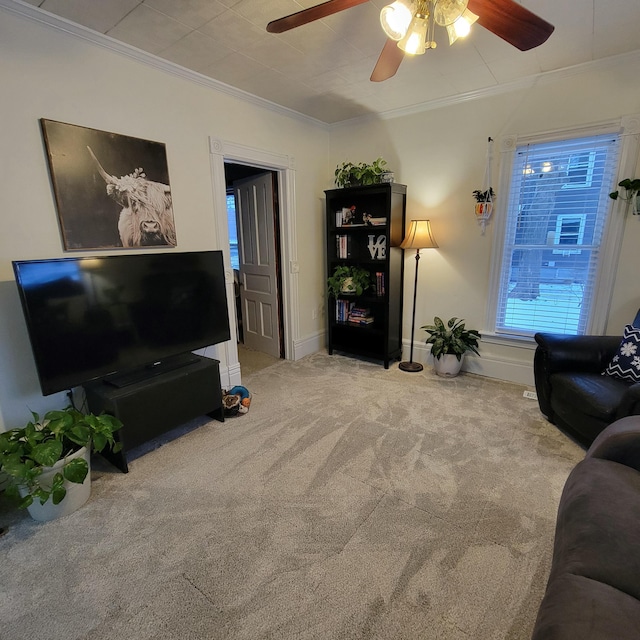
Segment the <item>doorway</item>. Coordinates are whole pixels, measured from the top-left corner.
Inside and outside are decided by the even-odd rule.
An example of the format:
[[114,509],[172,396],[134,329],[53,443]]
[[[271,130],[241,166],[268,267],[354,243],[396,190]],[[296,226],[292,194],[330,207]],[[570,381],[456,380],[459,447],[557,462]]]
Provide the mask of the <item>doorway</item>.
[[282,262],[280,234],[280,215],[278,197],[278,175],[276,171],[239,163],[225,162],[224,166],[231,265],[234,273],[234,291],[237,332],[238,359],[243,373],[248,374],[266,367],[285,357],[284,329],[282,299]]

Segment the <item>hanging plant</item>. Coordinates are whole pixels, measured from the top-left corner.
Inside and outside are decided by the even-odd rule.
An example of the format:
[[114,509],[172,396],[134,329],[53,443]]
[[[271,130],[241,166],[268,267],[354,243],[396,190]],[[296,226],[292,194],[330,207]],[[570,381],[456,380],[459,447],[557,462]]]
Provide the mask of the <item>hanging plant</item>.
[[[474,190],[472,195],[476,198],[475,212],[477,218],[483,225],[489,219],[493,211],[493,201],[495,197],[495,193],[491,187],[487,190]],[[483,231],[484,233],[484,226]]]
[[631,179],[627,178],[618,183],[618,186],[624,189],[625,194],[621,194],[619,189],[610,193],[609,197],[614,200],[620,199],[624,201],[633,203],[632,213],[636,215],[640,214],[640,178]]
[[494,191],[491,186],[489,189],[484,191],[478,190],[473,190],[473,195],[475,198],[477,203],[484,203],[494,201],[495,195]]
[[483,188],[475,190],[472,193],[476,201],[475,208],[475,214],[484,235],[486,224],[490,218],[493,211],[493,202],[495,198],[495,193],[491,185],[491,169],[492,147],[493,139],[489,136],[487,151],[485,172]]

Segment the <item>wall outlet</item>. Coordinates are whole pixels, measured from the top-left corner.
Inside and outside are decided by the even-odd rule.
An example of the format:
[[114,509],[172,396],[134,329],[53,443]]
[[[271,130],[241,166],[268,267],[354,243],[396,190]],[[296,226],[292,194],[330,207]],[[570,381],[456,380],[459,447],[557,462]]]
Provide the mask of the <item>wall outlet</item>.
[[537,400],[537,394],[535,391],[525,390],[523,394],[523,397],[534,400]]
[[312,311],[312,319],[317,319],[318,315],[318,310],[317,308],[313,308]]

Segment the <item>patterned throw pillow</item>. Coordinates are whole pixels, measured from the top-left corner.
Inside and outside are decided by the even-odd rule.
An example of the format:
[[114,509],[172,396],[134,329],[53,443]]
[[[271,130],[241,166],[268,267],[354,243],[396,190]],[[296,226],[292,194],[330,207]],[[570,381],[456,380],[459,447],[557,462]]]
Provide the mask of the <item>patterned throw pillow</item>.
[[632,382],[640,382],[640,329],[628,324],[624,330],[623,338],[617,352],[605,370],[604,374],[620,378]]

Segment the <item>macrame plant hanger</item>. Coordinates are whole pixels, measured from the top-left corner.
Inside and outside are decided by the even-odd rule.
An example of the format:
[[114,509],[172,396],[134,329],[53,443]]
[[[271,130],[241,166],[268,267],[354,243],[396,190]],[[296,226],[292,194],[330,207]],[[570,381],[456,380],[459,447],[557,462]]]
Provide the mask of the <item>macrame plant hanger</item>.
[[492,215],[494,198],[491,182],[491,167],[493,155],[493,139],[488,136],[485,174],[481,192],[488,194],[484,202],[477,202],[475,206],[475,211],[476,217],[481,228],[482,235],[485,234],[486,225]]

